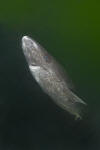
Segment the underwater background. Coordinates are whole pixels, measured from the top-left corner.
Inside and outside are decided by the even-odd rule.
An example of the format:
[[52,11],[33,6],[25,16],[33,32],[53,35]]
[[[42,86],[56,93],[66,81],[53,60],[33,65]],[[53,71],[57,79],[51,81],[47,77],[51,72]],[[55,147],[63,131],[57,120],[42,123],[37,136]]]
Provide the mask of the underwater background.
[[[53,1],[45,0],[9,0],[9,1],[0,1],[0,149],[3,150],[70,150],[100,150],[100,1],[86,0],[61,0],[63,1],[57,0]],[[75,121],[72,116],[59,108],[42,90],[30,74],[21,46],[21,39],[23,35],[28,35],[32,37],[47,49],[47,51],[51,54],[63,65],[72,81],[77,95],[83,99],[88,105],[88,114],[82,121]]]

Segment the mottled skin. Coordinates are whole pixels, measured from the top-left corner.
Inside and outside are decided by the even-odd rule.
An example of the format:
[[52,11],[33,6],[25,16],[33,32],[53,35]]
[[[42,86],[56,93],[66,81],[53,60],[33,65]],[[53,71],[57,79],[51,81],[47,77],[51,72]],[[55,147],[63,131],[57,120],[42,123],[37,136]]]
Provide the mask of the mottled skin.
[[24,36],[22,39],[22,48],[29,66],[29,68],[32,74],[38,83],[45,92],[46,93],[53,99],[55,103],[65,110],[74,115],[75,115],[76,118],[81,118],[82,116],[81,117],[82,112],[79,104],[84,105],[86,105],[87,104],[83,101],[77,96],[72,92],[68,85],[69,85],[66,73],[65,72],[58,62],[38,43],[29,37],[28,36]]

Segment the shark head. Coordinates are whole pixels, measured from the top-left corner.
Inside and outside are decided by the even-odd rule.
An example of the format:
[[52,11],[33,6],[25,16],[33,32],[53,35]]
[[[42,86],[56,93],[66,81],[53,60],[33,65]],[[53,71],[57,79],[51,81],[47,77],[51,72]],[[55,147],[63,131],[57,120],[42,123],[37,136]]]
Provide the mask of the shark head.
[[36,66],[43,67],[47,69],[49,64],[50,64],[51,60],[51,57],[43,47],[38,43],[34,40],[28,36],[23,36],[22,39],[22,48],[27,61],[29,66],[35,67]]

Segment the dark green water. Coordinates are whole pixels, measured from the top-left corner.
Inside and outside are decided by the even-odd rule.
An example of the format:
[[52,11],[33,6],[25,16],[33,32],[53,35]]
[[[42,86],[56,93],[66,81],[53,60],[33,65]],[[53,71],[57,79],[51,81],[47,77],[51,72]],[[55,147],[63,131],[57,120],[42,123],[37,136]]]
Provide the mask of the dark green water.
[[[11,0],[6,2],[6,6],[3,1],[0,6],[0,86],[0,136],[0,149],[3,150],[49,150],[85,150],[100,150],[100,78],[100,28],[100,22],[99,18],[100,14],[99,8],[100,2],[96,1],[79,1],[81,0],[63,1],[27,1]],[[21,37],[24,35],[29,35],[39,42],[63,65],[73,82],[77,95],[81,97],[88,105],[88,115],[81,121],[74,121],[73,117],[63,111],[57,106],[52,101],[47,95],[46,96],[32,77],[30,73],[21,48]]]

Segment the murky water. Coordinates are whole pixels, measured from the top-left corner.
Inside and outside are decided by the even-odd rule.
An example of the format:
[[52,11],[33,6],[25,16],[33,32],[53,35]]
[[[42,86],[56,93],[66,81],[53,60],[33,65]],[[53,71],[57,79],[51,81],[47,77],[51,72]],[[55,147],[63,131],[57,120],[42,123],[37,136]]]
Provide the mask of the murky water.
[[[75,91],[88,105],[88,112],[85,118],[81,121],[75,121],[72,116],[62,110],[57,106],[52,101],[47,95],[45,95],[39,86],[32,77],[30,73],[21,48],[21,38],[25,31],[15,32],[17,31],[1,26],[0,31],[0,86],[1,84],[0,93],[0,145],[1,149],[22,149],[32,149],[39,150],[43,149],[62,150],[67,150],[65,149],[73,150],[77,149],[79,150],[100,149],[100,142],[99,144],[100,137],[100,117],[99,104],[100,106],[99,97],[100,99],[99,92],[100,88],[99,87],[100,82],[99,79],[100,72],[99,67],[100,63],[98,53],[99,53],[95,47],[95,43],[90,43],[80,40],[76,39],[76,43],[75,41],[71,43],[71,39],[62,39],[61,34],[56,35],[52,33],[42,36],[40,36],[32,31],[30,31],[33,36],[54,56],[64,66],[66,70],[73,82]],[[40,35],[43,35],[43,31],[42,30]]]

